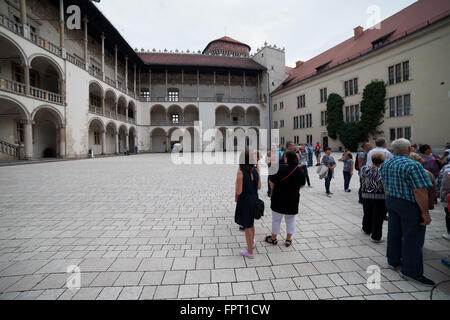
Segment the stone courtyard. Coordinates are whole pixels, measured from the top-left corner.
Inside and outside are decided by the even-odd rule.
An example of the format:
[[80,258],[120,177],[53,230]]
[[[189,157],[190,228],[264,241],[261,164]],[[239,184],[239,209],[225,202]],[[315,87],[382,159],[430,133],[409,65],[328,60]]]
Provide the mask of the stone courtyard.
[[[260,196],[266,203],[266,216],[256,223],[257,250],[254,260],[245,259],[238,254],[245,245],[244,235],[234,222],[234,185],[237,165],[173,165],[168,154],[153,154],[14,166],[0,167],[0,299],[142,299],[290,299],[294,300],[335,299],[430,299],[430,288],[403,280],[398,273],[388,268],[385,257],[386,243],[374,244],[361,232],[362,206],[357,202],[358,177],[352,179],[352,192],[348,194],[343,191],[342,164],[338,166],[332,185],[333,197],[328,199],[313,167],[310,172],[313,188],[302,189],[299,217],[292,247],[286,248],[281,240],[276,247],[265,243],[263,238],[270,233],[271,222],[270,203],[264,178]],[[439,204],[431,214],[433,221],[427,230],[424,251],[425,275],[437,283],[450,280],[450,269],[440,262],[450,254],[450,243],[441,237],[445,230],[443,207]],[[366,285],[369,274],[365,271],[371,264],[381,267],[381,289],[369,290]],[[74,264],[81,270],[81,290],[68,290],[66,283],[70,275],[66,269]],[[449,282],[439,285],[433,294],[433,299],[450,299]],[[384,224],[384,237],[388,227]]]

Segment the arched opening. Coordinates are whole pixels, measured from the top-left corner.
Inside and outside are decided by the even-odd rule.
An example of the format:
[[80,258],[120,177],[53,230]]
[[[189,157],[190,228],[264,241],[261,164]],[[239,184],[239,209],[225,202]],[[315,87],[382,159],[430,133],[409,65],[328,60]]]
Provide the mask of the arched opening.
[[46,57],[41,56],[37,56],[31,60],[31,69],[33,72],[30,71],[30,94],[36,97],[41,99],[50,100],[54,102],[61,102],[58,98],[60,99],[62,88],[62,77],[60,70],[52,60]]
[[227,128],[223,127],[220,128],[216,130],[215,143],[215,151],[220,152],[226,152],[227,150]]
[[24,107],[15,101],[5,98],[0,97],[0,160],[11,160],[11,158],[23,158],[24,146],[26,137],[25,136],[25,124],[28,120],[28,114]]
[[260,113],[257,107],[252,106],[247,109],[246,117],[246,121],[248,126],[259,126],[260,124]]
[[184,124],[187,125],[194,125],[195,123],[195,121],[199,121],[199,111],[197,107],[193,105],[189,105],[185,107],[184,112]]
[[127,149],[128,135],[128,131],[126,127],[125,126],[121,126],[119,129],[119,152],[122,153],[123,153],[128,150]]
[[10,91],[17,92],[25,95],[25,82],[24,67],[27,65],[25,56],[21,49],[13,42],[6,37],[0,36],[0,49],[1,47],[0,56],[0,82],[2,87]]
[[177,105],[173,105],[169,107],[167,112],[169,125],[174,126],[178,125],[182,125],[183,121],[183,111],[181,107]]
[[100,119],[94,119],[90,122],[89,127],[89,150],[93,150],[94,154],[95,155],[99,155],[103,153],[103,142],[104,144],[103,138],[104,126]]
[[247,130],[246,137],[246,147],[251,150],[259,150],[260,140],[259,134],[259,130],[256,128],[250,128]]
[[172,127],[168,132],[169,150],[172,150],[174,144],[178,143],[182,144],[183,143],[184,135],[184,131],[180,129],[177,127]]
[[136,153],[137,139],[136,133],[136,129],[133,127],[131,127],[129,131],[129,149],[130,153]]
[[128,104],[128,121],[130,121],[132,122],[136,120],[136,108],[134,102],[130,101]]
[[241,106],[236,106],[235,108],[234,106],[231,112],[231,116],[232,124],[233,126],[242,125],[245,123],[245,112],[244,108],[240,107]]
[[105,115],[111,118],[112,118],[115,116],[116,110],[116,98],[117,100],[115,93],[111,90],[107,90],[105,96]]
[[226,125],[230,125],[231,124],[230,121],[231,114],[229,108],[228,108],[225,106],[220,106],[216,109],[215,113],[216,121],[215,120],[216,126]]
[[233,142],[234,151],[236,152],[245,150],[246,139],[245,132],[242,128],[235,128],[234,133],[234,144]]
[[199,133],[195,128],[191,127],[190,127],[185,130],[183,138],[183,150],[187,152],[201,152],[202,150],[202,144],[201,137]]
[[102,87],[96,82],[91,82],[89,86],[89,109],[91,113],[94,113],[102,115],[103,113],[102,107],[103,91]]
[[106,127],[106,132],[105,137],[106,135],[105,148],[105,153],[108,154],[112,154],[116,153],[116,135],[117,129],[116,125],[112,122],[109,122]]
[[164,107],[161,105],[156,105],[151,108],[150,114],[151,124],[153,126],[163,126],[167,125],[166,111]]
[[33,153],[35,157],[42,158],[55,158],[61,154],[60,145],[58,142],[62,139],[61,134],[62,119],[57,112],[52,109],[45,107],[38,109],[34,116],[33,137]]
[[118,119],[122,121],[126,121],[126,112],[127,102],[125,97],[124,96],[120,96],[118,102]]
[[157,128],[151,131],[151,151],[154,153],[162,153],[166,152],[166,143],[167,137],[166,133],[163,129],[159,128]]

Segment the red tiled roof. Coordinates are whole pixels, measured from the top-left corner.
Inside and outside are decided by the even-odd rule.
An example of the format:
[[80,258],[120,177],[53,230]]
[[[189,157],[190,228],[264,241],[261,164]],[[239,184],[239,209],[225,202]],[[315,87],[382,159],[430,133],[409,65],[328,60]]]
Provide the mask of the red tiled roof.
[[287,66],[285,68],[285,73],[289,74],[290,75],[291,75],[294,69],[294,68]]
[[294,68],[291,74],[274,92],[285,89],[317,74],[317,68],[325,66],[320,72],[325,71],[365,54],[375,50],[372,43],[393,32],[384,42],[383,46],[408,35],[450,15],[450,0],[419,0],[413,4],[384,20],[380,24],[380,29],[367,29],[357,38],[352,37],[345,41]]
[[223,42],[227,42],[240,45],[245,46],[251,51],[251,47],[250,46],[246,44],[231,38],[226,36],[225,36],[218,39],[211,41],[205,48],[203,52],[205,52],[209,46],[213,43],[223,41]]
[[151,66],[172,66],[211,67],[237,69],[262,71],[267,69],[250,58],[222,56],[195,54],[184,54],[162,53],[137,53],[145,63]]

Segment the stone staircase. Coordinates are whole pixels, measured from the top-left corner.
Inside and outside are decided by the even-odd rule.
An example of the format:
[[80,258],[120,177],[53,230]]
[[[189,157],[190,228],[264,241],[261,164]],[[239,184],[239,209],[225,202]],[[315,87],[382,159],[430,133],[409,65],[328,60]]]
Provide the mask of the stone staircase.
[[17,160],[19,159],[20,151],[19,147],[15,145],[9,143],[5,141],[0,140],[0,161],[6,161]]

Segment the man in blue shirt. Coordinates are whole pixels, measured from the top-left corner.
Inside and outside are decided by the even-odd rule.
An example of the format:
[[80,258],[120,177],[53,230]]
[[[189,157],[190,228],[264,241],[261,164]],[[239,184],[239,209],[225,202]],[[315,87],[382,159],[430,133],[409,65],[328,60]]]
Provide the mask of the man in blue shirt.
[[381,166],[381,175],[386,194],[386,204],[389,214],[387,252],[388,264],[395,269],[401,268],[402,277],[415,281],[423,285],[431,286],[435,285],[433,281],[423,276],[423,259],[422,250],[424,243],[426,227],[432,222],[429,213],[427,188],[432,186],[431,182],[422,166],[408,157],[410,153],[410,142],[405,139],[398,139],[391,144],[395,155]]

